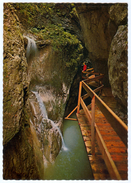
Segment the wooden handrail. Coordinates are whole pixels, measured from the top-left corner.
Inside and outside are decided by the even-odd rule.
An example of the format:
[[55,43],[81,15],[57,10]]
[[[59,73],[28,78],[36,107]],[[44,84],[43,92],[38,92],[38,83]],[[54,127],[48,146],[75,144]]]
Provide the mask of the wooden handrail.
[[102,74],[100,75],[99,75],[93,78],[88,78],[82,81],[82,82],[89,83],[89,82],[98,80],[103,78],[105,76]]
[[[126,124],[113,112],[95,92],[99,91],[103,86],[103,85],[93,91],[85,82],[87,82],[87,83],[91,81],[100,79],[104,76],[103,75],[99,75],[94,78],[85,80],[80,82],[78,100],[77,113],[79,113],[80,105],[81,105],[86,116],[91,126],[91,138],[92,148],[91,146],[92,155],[95,154],[95,137],[97,141],[99,146],[104,160],[110,175],[112,179],[118,180],[122,180],[117,168],[111,156],[99,130],[96,123],[95,122],[95,104],[98,106],[101,111],[113,128],[124,143],[127,147],[127,132],[128,128]],[[91,107],[91,111],[89,111],[84,101],[87,97],[91,97],[92,99]],[[82,87],[84,88],[87,93],[87,94],[82,97],[81,95]]]
[[95,96],[93,96],[91,104],[91,114],[92,118],[91,127],[91,145],[92,143],[91,149],[93,156],[95,153]]
[[80,96],[80,103],[89,122],[91,126],[91,137],[92,147],[91,145],[92,154],[95,154],[95,136],[96,138],[96,139],[100,148],[103,158],[110,174],[111,178],[117,180],[121,180],[121,177],[113,160],[111,157],[111,156],[107,148],[103,139],[95,122],[95,106],[94,108],[95,104],[95,97],[96,99],[95,95],[92,100],[92,110],[91,114],[87,107],[82,98]]
[[113,128],[124,143],[127,147],[127,134],[128,128],[126,124],[110,109],[98,96],[84,81],[82,81],[82,85],[84,89],[88,92],[90,97],[92,98],[94,95],[96,98],[96,104],[104,115]]
[[122,180],[120,175],[114,162],[112,159],[110,154],[102,137],[96,124],[95,125],[96,133],[96,137],[99,147],[100,147],[103,158],[108,169],[110,175],[112,179],[118,180]]
[[80,105],[80,101],[82,88],[82,82],[80,82],[79,87],[78,102],[77,113],[79,113]]
[[[101,85],[101,86],[93,90],[95,93],[101,90],[103,90],[101,89],[105,86],[103,85]],[[87,93],[88,94],[86,94],[83,96],[82,97],[83,101],[84,100],[89,97],[91,96]]]

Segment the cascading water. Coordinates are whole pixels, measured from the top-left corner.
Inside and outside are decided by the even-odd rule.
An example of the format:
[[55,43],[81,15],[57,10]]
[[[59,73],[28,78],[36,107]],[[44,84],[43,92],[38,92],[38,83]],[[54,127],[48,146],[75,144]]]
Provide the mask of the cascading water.
[[68,150],[68,149],[65,144],[62,134],[58,126],[56,126],[56,125],[53,121],[49,119],[49,120],[51,123],[52,127],[53,127],[57,129],[61,137],[62,143],[62,148],[64,151]]
[[57,129],[60,135],[62,142],[62,148],[64,151],[68,150],[68,149],[65,144],[62,134],[59,128],[52,120],[48,118],[47,112],[44,104],[38,92],[31,91],[33,92],[31,93],[34,93],[36,97],[39,104],[39,105],[41,112],[41,113],[43,120],[43,122],[45,118],[47,122],[51,124],[53,128]]
[[36,55],[37,51],[37,47],[35,41],[27,36],[24,36],[28,41],[26,52],[26,56],[28,61],[29,57],[34,56]]
[[33,90],[33,92],[35,95],[39,104],[40,110],[41,110],[41,114],[43,118],[48,119],[48,117],[46,109],[44,104],[39,94],[37,93],[39,92],[34,92]]

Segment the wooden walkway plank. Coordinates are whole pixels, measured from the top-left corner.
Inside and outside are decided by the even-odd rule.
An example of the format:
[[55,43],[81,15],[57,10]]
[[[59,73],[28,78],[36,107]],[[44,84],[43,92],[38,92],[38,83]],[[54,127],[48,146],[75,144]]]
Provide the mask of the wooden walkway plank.
[[[96,180],[105,180],[109,179],[120,180],[127,180],[127,135],[128,127],[107,105],[95,92],[101,90],[103,87],[101,80],[103,78],[103,74],[93,73],[93,75],[89,77],[85,80],[80,82],[78,98],[77,113],[78,124],[79,124],[85,145],[93,172],[94,178]],[[93,91],[87,84],[92,83],[90,82],[94,82],[100,86]],[[87,107],[84,101],[88,97],[92,97],[92,104]],[[81,96],[82,86],[87,93],[83,96]],[[109,103],[112,109],[115,103]],[[80,111],[80,105],[84,108]],[[107,91],[104,96],[106,98]],[[107,94],[111,96],[111,92]],[[69,113],[68,117],[71,115]]]
[[108,167],[108,170],[112,179],[117,180],[121,180],[121,177],[116,167],[115,163],[114,163],[108,150],[100,133],[97,126],[96,127],[96,136],[98,143],[98,144],[100,148],[105,162],[107,167]]
[[91,128],[90,124],[87,124],[87,119],[85,115],[81,109],[79,114],[75,114],[77,115],[77,117],[81,131],[85,145],[87,151],[88,157],[90,162],[94,177],[95,180],[109,180],[111,179],[109,173],[107,169],[104,161],[102,157],[102,155],[97,144],[96,143],[95,141],[95,155],[92,155],[91,152]]
[[[104,141],[105,145],[106,145],[108,150],[110,154],[111,159],[113,160],[118,171],[116,174],[118,174],[118,175],[117,179],[113,174],[112,179],[127,180],[127,148],[120,138],[109,123],[108,122],[97,106],[95,106],[96,110],[95,111],[95,121]],[[80,110],[80,114],[76,114],[82,117],[79,118],[78,116],[78,119],[80,126],[87,151],[89,155],[91,154],[91,125],[88,121],[88,119],[83,110]],[[96,155],[94,156],[98,158],[99,154],[98,156],[99,153],[102,159],[103,158],[100,152],[100,149],[99,152],[96,148],[96,144],[95,147],[95,149]],[[100,178],[99,173],[94,172],[94,177],[96,176],[95,180],[99,180],[98,177]],[[93,156],[88,157],[90,161],[92,160]],[[96,159],[95,157],[94,159],[96,162],[97,165],[98,163],[100,167],[100,165]],[[92,163],[92,170],[94,168]],[[103,179],[101,180],[107,180],[105,179],[107,178]],[[90,114],[92,113],[89,110]],[[107,165],[108,167],[109,170],[109,165]],[[122,164],[121,165],[121,166],[118,165]],[[109,173],[112,174],[112,172]],[[87,121],[85,122],[82,121]],[[90,140],[90,144],[89,142]],[[89,162],[91,163],[93,162]],[[97,173],[97,177],[96,175]],[[90,106],[89,107],[90,109]],[[106,170],[107,172],[107,169]],[[120,175],[122,176],[119,176]],[[109,180],[109,177],[108,178]]]
[[108,121],[116,132],[120,137],[122,140],[126,145],[127,147],[127,132],[128,128],[127,127],[121,119],[106,105],[97,95],[86,83],[82,81],[82,85],[85,90],[89,93],[91,98],[94,96],[96,97],[96,103],[99,108],[105,116]]
[[[127,149],[126,145],[125,145],[117,134],[112,127],[105,118],[103,114],[102,114],[97,106],[96,105],[95,120],[95,121],[98,127],[103,139],[113,160],[121,176],[122,180],[127,180]],[[119,162],[121,162],[122,165],[122,166],[121,166],[117,166],[120,164]],[[122,169],[120,168],[123,166],[123,168]]]

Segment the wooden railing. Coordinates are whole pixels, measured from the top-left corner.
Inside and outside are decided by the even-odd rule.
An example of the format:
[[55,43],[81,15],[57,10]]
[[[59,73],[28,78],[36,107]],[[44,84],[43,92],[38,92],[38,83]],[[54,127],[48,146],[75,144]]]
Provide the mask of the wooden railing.
[[[80,105],[81,105],[88,120],[91,125],[91,132],[92,154],[95,154],[95,137],[97,141],[99,146],[104,160],[109,172],[112,179],[122,180],[121,179],[121,177],[113,160],[112,159],[110,154],[103,139],[97,126],[95,122],[95,104],[97,105],[107,120],[111,125],[121,139],[127,147],[127,130],[128,130],[127,126],[111,109],[101,100],[99,96],[95,93],[98,89],[95,89],[94,91],[84,82],[86,81],[81,81],[79,87],[78,104],[76,108],[77,108],[77,113],[79,113],[80,109]],[[91,106],[91,114],[87,107],[84,101],[85,97],[86,98],[90,96],[92,99]],[[87,93],[87,94],[82,97],[81,95],[82,89],[83,87]],[[99,89],[101,89],[100,87]]]

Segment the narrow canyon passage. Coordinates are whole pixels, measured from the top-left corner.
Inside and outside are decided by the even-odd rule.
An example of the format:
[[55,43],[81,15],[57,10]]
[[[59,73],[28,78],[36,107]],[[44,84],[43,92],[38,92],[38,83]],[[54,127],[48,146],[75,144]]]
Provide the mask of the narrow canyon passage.
[[[95,180],[94,173],[90,161],[90,151],[89,154],[89,160],[85,141],[83,141],[81,129],[78,121],[63,120],[78,105],[79,89],[79,85],[82,79],[86,79],[91,76],[94,80],[94,84],[103,84],[106,89],[101,98],[128,126],[128,117],[127,113],[128,99],[128,56],[128,3],[3,3],[3,81],[2,85],[3,89],[3,108],[2,112],[3,128],[3,179],[9,180]],[[81,94],[86,105],[89,105],[92,97],[88,97],[87,91],[83,88]],[[76,118],[75,113],[71,117]],[[91,73],[86,73],[88,69]],[[102,78],[99,83],[98,78]],[[86,65],[87,70],[83,69]],[[100,170],[99,165],[96,169]]]
[[44,174],[45,180],[93,180],[93,176],[89,161],[85,147],[82,137],[80,129],[77,121],[65,120],[64,119],[63,134],[64,139],[67,149],[65,152],[62,148],[56,159],[54,164],[48,165],[47,166],[45,169],[45,173]]

